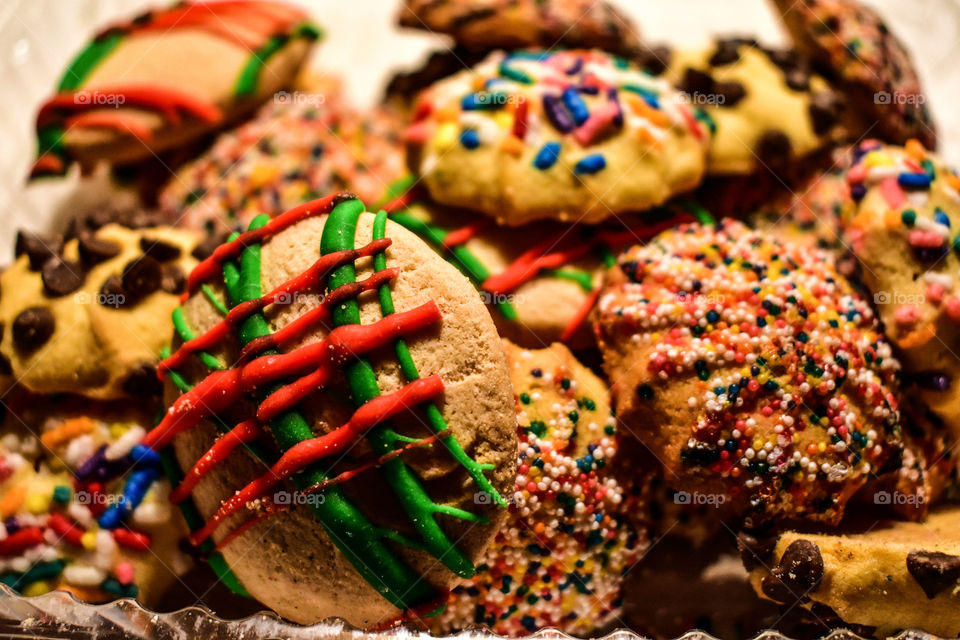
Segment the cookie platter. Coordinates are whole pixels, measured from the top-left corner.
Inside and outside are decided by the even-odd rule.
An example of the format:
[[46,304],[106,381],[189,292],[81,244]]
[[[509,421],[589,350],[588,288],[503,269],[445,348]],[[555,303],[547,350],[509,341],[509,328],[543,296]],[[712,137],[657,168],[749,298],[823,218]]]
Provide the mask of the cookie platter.
[[[362,636],[643,637],[954,637],[960,633],[960,237],[957,115],[937,107],[956,75],[925,51],[957,13],[950,4],[927,39],[915,38],[917,17],[854,0],[774,0],[756,4],[773,25],[682,35],[653,31],[665,13],[611,2],[408,0],[387,7],[390,34],[370,62],[336,37],[343,17],[273,0],[192,0],[97,19],[53,85],[29,104],[33,114],[29,186],[7,192],[13,260],[0,273],[0,626],[32,637],[358,637]],[[392,35],[419,33],[429,53],[400,69],[387,70]]]

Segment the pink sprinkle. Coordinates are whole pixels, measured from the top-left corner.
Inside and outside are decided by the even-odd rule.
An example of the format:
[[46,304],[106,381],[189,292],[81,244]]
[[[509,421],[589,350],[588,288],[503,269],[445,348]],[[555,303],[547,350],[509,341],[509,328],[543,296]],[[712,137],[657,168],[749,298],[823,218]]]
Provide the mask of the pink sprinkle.
[[916,229],[911,231],[908,237],[909,244],[914,247],[927,248],[940,248],[944,243],[942,236],[934,231],[929,231]]
[[935,304],[939,304],[942,300],[945,292],[943,285],[937,282],[931,282],[927,288],[926,297]]
[[134,570],[133,565],[129,562],[121,562],[116,567],[115,571],[117,579],[122,585],[129,585],[133,583],[134,577]]
[[920,318],[920,313],[918,308],[913,305],[902,305],[894,312],[894,318],[898,325],[905,326],[913,326]]
[[898,210],[905,201],[905,196],[903,191],[895,177],[888,177],[883,180],[880,185],[881,193],[890,207]]
[[595,109],[590,116],[574,133],[574,137],[583,147],[591,144],[611,126],[619,111],[616,105],[612,101],[608,101],[601,106]]
[[860,183],[864,181],[866,177],[867,171],[865,164],[861,162],[856,164],[847,171],[847,179],[848,183],[853,184]]
[[404,135],[404,141],[419,144],[424,144],[430,137],[431,128],[428,121],[422,121],[413,124],[407,129]]
[[946,308],[947,314],[952,321],[960,323],[960,298],[956,297],[950,297],[946,303]]

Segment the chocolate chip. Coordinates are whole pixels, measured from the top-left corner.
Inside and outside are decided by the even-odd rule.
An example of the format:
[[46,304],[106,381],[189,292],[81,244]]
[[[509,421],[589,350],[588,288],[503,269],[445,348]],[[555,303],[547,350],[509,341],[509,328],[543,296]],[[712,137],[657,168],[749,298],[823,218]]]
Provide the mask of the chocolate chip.
[[151,239],[144,237],[140,239],[140,246],[144,253],[161,263],[176,259],[180,256],[181,250],[178,246],[159,240]]
[[152,363],[143,363],[129,373],[123,384],[123,388],[126,393],[132,396],[139,397],[146,397],[159,395],[162,391],[162,383],[158,380],[156,366]]
[[20,312],[13,321],[12,334],[14,344],[17,349],[26,352],[33,351],[47,342],[54,332],[55,326],[55,319],[51,311],[45,307],[30,307]]
[[789,164],[792,148],[790,140],[784,132],[777,130],[767,130],[759,138],[755,147],[755,153],[763,165],[775,173],[781,173]]
[[162,279],[162,275],[160,263],[149,255],[144,255],[131,261],[125,267],[121,279],[123,291],[130,295],[132,300],[137,300],[151,294],[159,289]]
[[121,277],[115,274],[108,277],[101,287],[98,299],[98,303],[105,307],[119,308],[123,307],[130,300],[123,286]]
[[824,563],[818,546],[810,541],[801,539],[793,542],[785,550],[777,566],[762,580],[761,587],[764,594],[777,601],[783,603],[806,600],[809,592],[817,588],[823,578],[824,570]]
[[785,72],[785,81],[788,87],[794,91],[803,92],[810,90],[810,75],[807,70],[798,67]]
[[717,42],[716,49],[709,59],[710,66],[720,66],[730,64],[736,62],[740,59],[739,48],[743,42],[738,39],[726,39]]
[[715,82],[713,78],[708,74],[696,69],[688,68],[685,72],[683,77],[678,87],[682,91],[689,94],[713,94]]
[[801,61],[799,54],[795,51],[791,50],[774,49],[766,51],[768,57],[772,63],[786,72],[796,68],[800,65]]
[[672,55],[672,51],[668,46],[658,45],[645,50],[639,55],[638,63],[641,68],[652,75],[658,76],[665,72],[669,65]]
[[746,91],[744,87],[741,83],[734,81],[719,81],[715,83],[714,92],[724,99],[717,101],[718,106],[730,108],[734,106],[745,97]]
[[751,570],[759,566],[765,565],[772,557],[777,540],[777,536],[757,536],[749,532],[743,531],[737,534],[737,546],[742,562],[747,570]]
[[960,577],[960,557],[938,552],[912,551],[908,554],[906,562],[908,571],[930,600],[946,589],[955,585]]
[[28,255],[30,270],[39,271],[47,261],[58,254],[62,247],[62,243],[59,237],[49,237],[21,230],[17,234],[15,245],[15,256]]
[[200,261],[204,260],[212,255],[215,249],[226,241],[226,236],[222,234],[213,234],[208,236],[195,247],[191,253],[194,258]]
[[814,95],[810,104],[809,111],[814,131],[818,136],[827,134],[835,125],[841,116],[843,109],[843,104],[837,95],[830,91],[824,91]]
[[4,375],[7,376],[12,375],[13,371],[10,361],[4,354],[0,354],[0,375]]
[[64,259],[58,256],[54,256],[45,262],[40,273],[46,294],[52,297],[59,297],[73,292],[82,286],[85,278],[83,270],[79,262]]
[[121,246],[111,241],[99,238],[91,233],[83,233],[79,236],[78,243],[78,250],[81,261],[85,266],[90,267],[115,257],[121,252]]
[[171,263],[162,265],[161,276],[161,289],[167,293],[176,294],[180,294],[185,290],[187,278],[183,270],[176,264]]

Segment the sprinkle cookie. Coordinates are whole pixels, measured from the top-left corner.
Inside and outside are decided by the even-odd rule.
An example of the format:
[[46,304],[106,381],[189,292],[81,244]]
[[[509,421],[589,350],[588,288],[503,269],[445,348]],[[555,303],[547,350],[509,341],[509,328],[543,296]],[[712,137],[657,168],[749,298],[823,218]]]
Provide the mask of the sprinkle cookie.
[[873,477],[894,471],[903,450],[895,382],[899,366],[879,331],[870,307],[834,269],[829,255],[803,246],[782,244],[730,220],[713,227],[686,225],[658,236],[648,245],[627,250],[609,272],[597,306],[596,331],[613,389],[617,417],[659,457],[676,488],[720,501],[752,519],[801,518],[836,524],[848,500]]
[[477,576],[454,588],[447,609],[432,627],[436,633],[447,633],[472,625],[481,625],[500,635],[523,636],[548,626],[580,637],[593,635],[611,625],[621,625],[622,576],[646,546],[643,537],[624,524],[620,510],[624,499],[622,488],[608,472],[607,464],[616,453],[615,419],[611,413],[607,385],[578,362],[566,347],[556,344],[544,349],[530,351],[505,343],[516,398],[519,427],[518,475],[509,518],[481,562]]
[[173,445],[183,476],[171,494],[175,503],[191,497],[201,517],[189,539],[220,551],[240,584],[254,597],[288,619],[305,624],[336,615],[364,628],[390,622],[403,614],[413,620],[434,611],[457,581],[476,575],[476,563],[507,516],[506,501],[515,476],[516,432],[511,390],[502,347],[490,317],[467,280],[416,237],[379,214],[364,213],[363,203],[347,193],[307,203],[273,218],[256,216],[248,230],[222,245],[189,275],[183,306],[174,311],[175,345],[158,369],[167,382],[169,410],[143,443],[158,453]]
[[512,227],[542,218],[594,224],[621,212],[640,211],[660,204],[672,195],[695,187],[703,174],[709,129],[700,112],[684,102],[665,80],[652,78],[625,60],[597,51],[562,51],[551,53],[528,52],[494,53],[476,67],[436,83],[421,94],[411,127],[406,131],[409,165],[421,178],[433,200],[441,204],[476,210]]

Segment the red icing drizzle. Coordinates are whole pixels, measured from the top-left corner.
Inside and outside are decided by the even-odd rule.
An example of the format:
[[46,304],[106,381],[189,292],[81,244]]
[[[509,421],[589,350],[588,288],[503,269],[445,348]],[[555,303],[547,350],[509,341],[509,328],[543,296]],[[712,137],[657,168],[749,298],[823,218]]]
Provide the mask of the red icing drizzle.
[[444,237],[443,244],[444,248],[449,249],[464,244],[491,225],[492,219],[484,218],[476,221],[470,224],[450,232]]
[[126,113],[89,112],[69,117],[65,122],[67,129],[80,128],[100,128],[111,129],[122,133],[126,133],[143,142],[148,142],[154,137],[151,129]]
[[[357,409],[348,421],[333,431],[318,437],[300,442],[285,452],[269,471],[247,485],[222,504],[218,510],[208,521],[204,527],[191,534],[190,539],[193,544],[200,544],[212,534],[222,521],[238,511],[248,503],[261,498],[278,483],[319,460],[342,451],[352,444],[363,432],[408,409],[429,400],[444,390],[442,379],[438,376],[431,376],[413,381],[396,391],[375,398]],[[361,326],[357,325],[346,325],[340,328]]]
[[178,504],[188,497],[199,481],[217,464],[225,460],[238,446],[252,442],[262,434],[262,430],[256,420],[248,420],[239,424],[216,441],[204,455],[200,457],[176,488],[171,492],[170,497],[171,502]]

